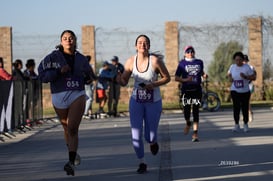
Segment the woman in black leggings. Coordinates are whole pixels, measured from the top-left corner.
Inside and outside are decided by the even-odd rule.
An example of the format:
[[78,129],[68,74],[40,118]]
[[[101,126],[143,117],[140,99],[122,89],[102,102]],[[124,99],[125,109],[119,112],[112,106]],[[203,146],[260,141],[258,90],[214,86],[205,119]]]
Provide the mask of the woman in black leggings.
[[231,88],[231,95],[233,103],[233,113],[235,125],[233,129],[231,130],[234,132],[239,132],[240,130],[239,120],[240,118],[240,110],[242,109],[244,125],[244,132],[248,132],[249,131],[248,124],[249,118],[248,114],[249,108],[249,100],[250,96],[249,83],[250,81],[255,79],[255,75],[253,71],[249,65],[243,63],[244,59],[244,56],[242,52],[237,52],[233,55],[233,59],[235,63],[231,65],[228,71],[228,78],[229,76],[231,83],[232,81]]

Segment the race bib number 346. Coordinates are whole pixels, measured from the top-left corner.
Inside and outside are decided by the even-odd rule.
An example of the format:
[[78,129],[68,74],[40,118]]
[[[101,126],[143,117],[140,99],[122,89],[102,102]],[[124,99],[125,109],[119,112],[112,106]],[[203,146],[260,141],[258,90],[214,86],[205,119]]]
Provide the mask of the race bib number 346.
[[144,103],[153,102],[153,90],[142,89],[138,89],[137,92],[137,102]]

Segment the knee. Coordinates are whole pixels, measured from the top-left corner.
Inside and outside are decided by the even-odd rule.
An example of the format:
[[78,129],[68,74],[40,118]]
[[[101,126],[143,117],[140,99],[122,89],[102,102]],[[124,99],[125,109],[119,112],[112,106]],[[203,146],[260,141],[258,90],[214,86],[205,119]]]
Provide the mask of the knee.
[[78,135],[78,129],[76,128],[68,128],[68,133],[70,136],[74,136]]

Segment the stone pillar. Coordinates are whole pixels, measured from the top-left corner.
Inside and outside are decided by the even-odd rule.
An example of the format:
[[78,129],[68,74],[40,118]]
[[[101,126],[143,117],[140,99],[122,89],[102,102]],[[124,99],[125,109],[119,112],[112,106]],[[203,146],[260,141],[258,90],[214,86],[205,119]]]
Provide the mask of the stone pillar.
[[82,53],[85,55],[90,55],[92,57],[91,62],[91,64],[95,67],[93,67],[95,72],[96,59],[95,48],[95,26],[89,25],[85,25],[87,26],[82,26]]
[[169,72],[171,76],[171,81],[165,86],[161,88],[161,90],[163,94],[163,99],[164,103],[173,103],[176,101],[178,102],[179,95],[178,97],[179,90],[178,87],[178,82],[174,82],[174,75],[178,64],[179,58],[179,37],[178,22],[174,21],[175,22],[166,22],[165,25],[165,62]]
[[4,67],[11,75],[12,71],[12,28],[10,27],[0,27],[0,57],[2,57],[4,61]]
[[254,80],[255,90],[255,96],[252,97],[256,99],[257,100],[262,100],[263,76],[262,70],[263,62],[263,54],[262,56],[263,49],[262,44],[263,40],[262,33],[262,19],[263,18],[260,17],[256,18],[249,18],[248,21],[248,31],[249,45],[248,54],[250,62],[251,65],[254,66],[257,72],[257,78],[255,82]]

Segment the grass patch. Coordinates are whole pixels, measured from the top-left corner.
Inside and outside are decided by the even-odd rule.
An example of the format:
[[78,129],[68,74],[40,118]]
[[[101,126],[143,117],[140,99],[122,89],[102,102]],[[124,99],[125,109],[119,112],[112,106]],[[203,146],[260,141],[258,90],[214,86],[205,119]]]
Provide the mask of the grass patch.
[[[251,104],[253,108],[258,107],[273,107],[273,101],[251,101]],[[163,110],[175,110],[180,109],[179,104],[177,103],[164,103],[163,106]],[[49,117],[56,116],[56,114],[53,107],[49,108],[47,108],[43,110],[44,117]],[[118,109],[119,112],[128,112],[129,110],[129,108],[128,104],[119,104]],[[221,102],[221,108],[232,108],[232,102]],[[93,110],[95,113],[98,109],[98,105],[97,103],[93,103]],[[106,112],[107,110],[107,104],[104,109]]]

